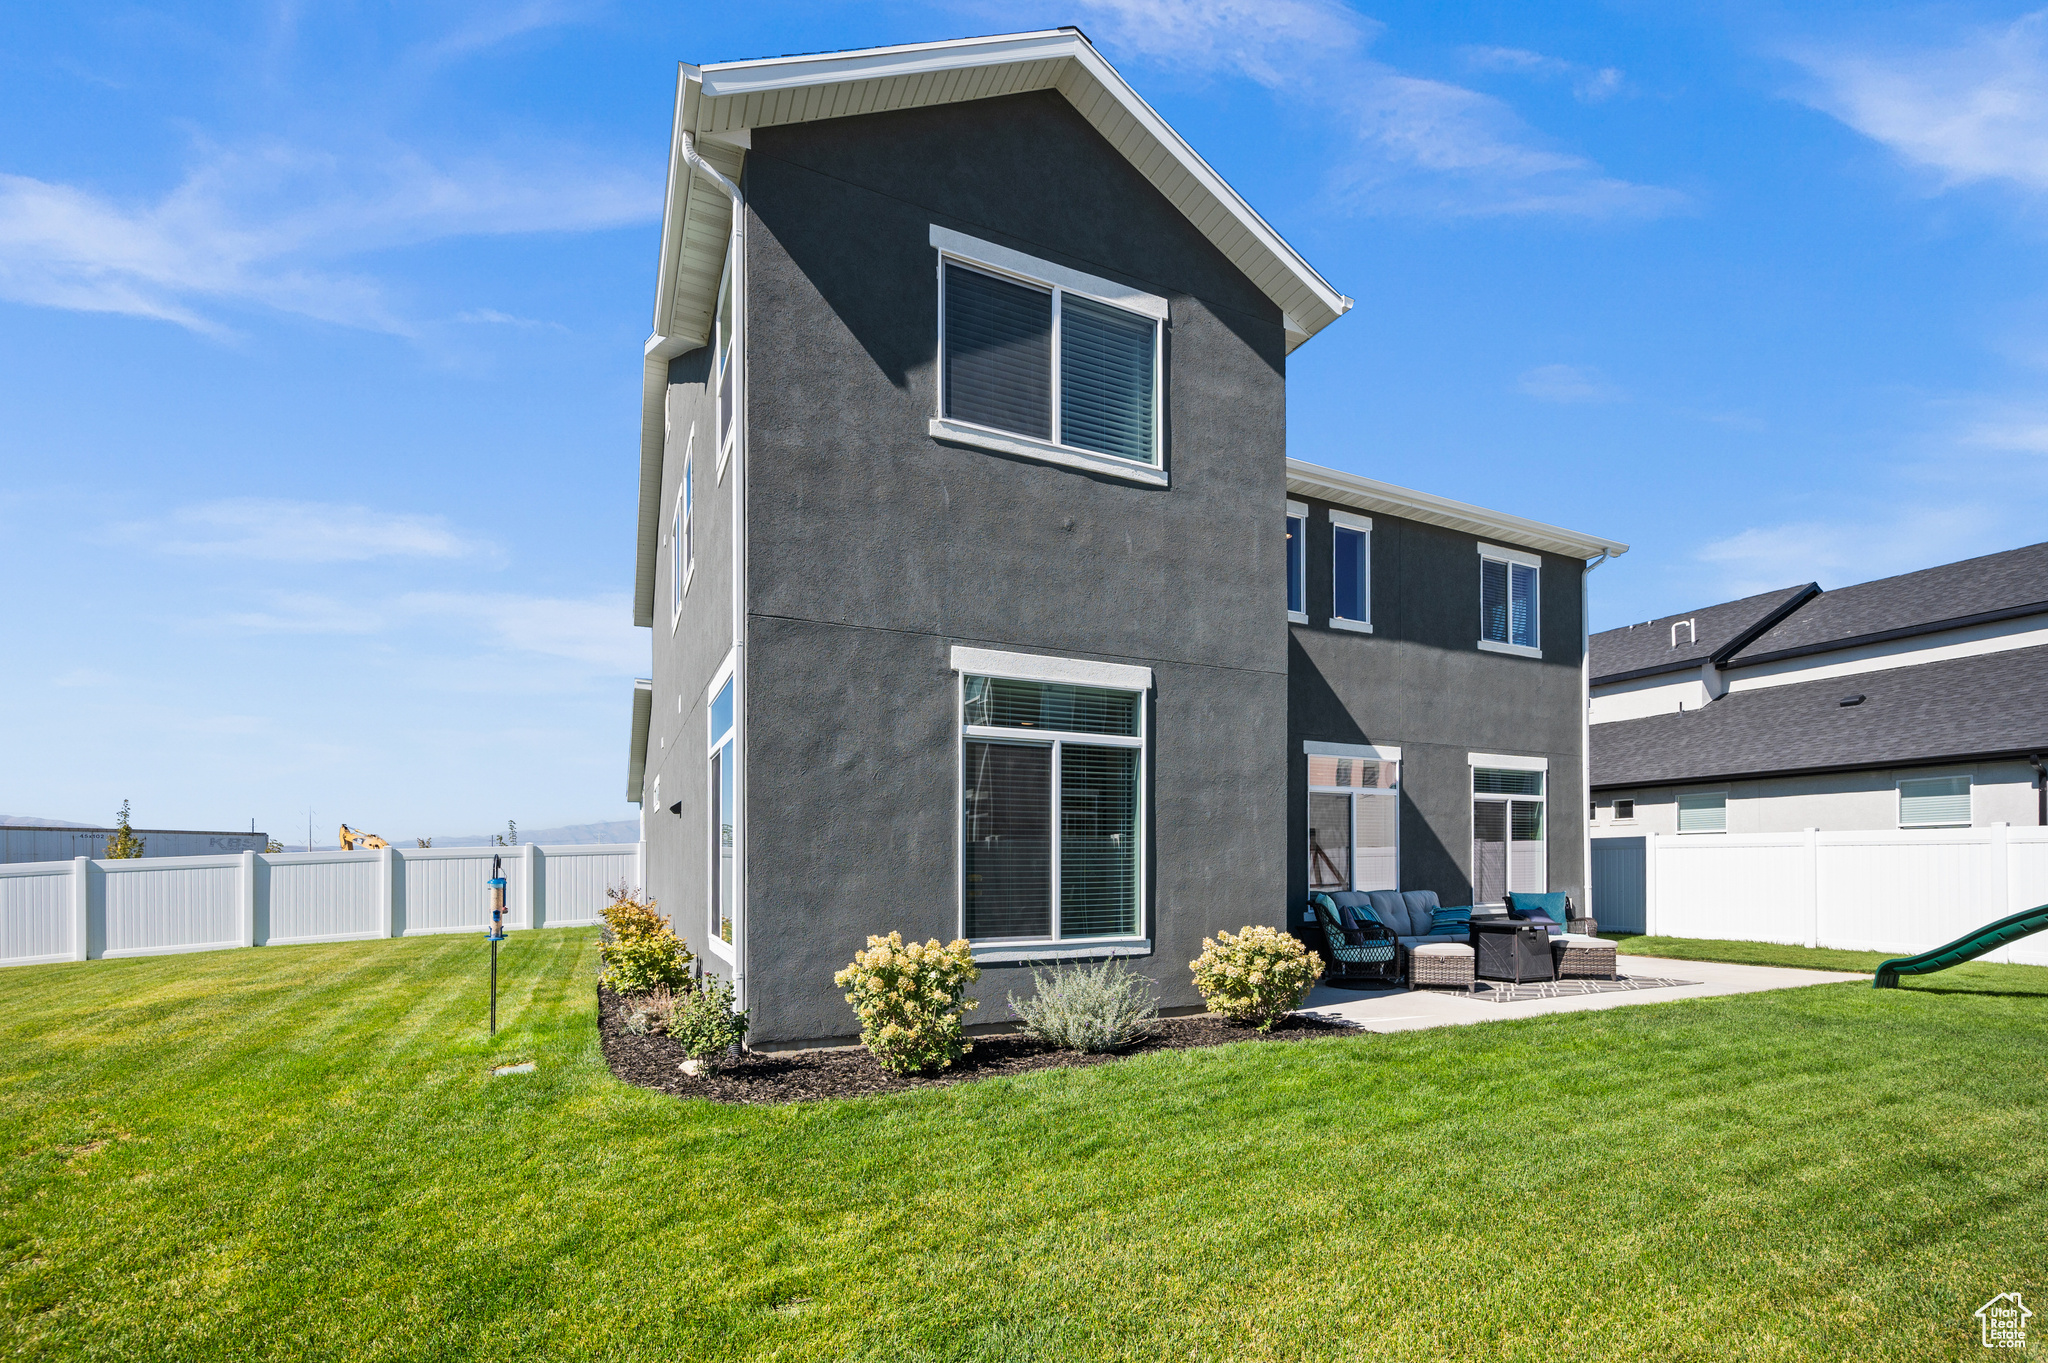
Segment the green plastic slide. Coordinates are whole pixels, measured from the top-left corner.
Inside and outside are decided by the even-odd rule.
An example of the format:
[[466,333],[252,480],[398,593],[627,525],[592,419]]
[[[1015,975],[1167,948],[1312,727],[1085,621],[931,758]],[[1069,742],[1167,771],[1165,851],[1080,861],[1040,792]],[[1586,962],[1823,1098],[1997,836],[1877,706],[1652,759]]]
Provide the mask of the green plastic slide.
[[2048,929],[2048,905],[2041,905],[1986,925],[1956,940],[1924,953],[1884,961],[1878,966],[1873,983],[1874,988],[1897,988],[1900,975],[1916,975],[1937,972],[1971,960],[2024,937]]

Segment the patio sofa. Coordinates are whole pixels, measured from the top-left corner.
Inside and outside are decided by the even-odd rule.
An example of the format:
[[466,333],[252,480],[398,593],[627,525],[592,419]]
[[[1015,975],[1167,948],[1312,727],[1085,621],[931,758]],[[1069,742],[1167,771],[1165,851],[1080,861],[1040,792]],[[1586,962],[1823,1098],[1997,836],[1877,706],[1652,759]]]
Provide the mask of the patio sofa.
[[1465,943],[1468,937],[1469,907],[1443,908],[1434,891],[1318,891],[1309,896],[1319,924],[1323,928],[1333,964],[1329,978],[1331,983],[1349,983],[1381,978],[1392,984],[1407,975],[1409,953],[1418,946],[1434,943]]

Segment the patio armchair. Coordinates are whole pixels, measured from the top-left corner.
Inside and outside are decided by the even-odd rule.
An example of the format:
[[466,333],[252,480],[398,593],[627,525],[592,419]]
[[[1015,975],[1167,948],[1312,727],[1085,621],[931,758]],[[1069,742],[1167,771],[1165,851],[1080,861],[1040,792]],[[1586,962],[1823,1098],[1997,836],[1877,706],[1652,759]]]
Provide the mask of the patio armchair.
[[1401,954],[1394,930],[1350,905],[1337,903],[1338,898],[1350,899],[1350,891],[1338,896],[1320,893],[1310,897],[1316,918],[1325,935],[1324,953],[1329,963],[1323,982],[1342,987],[1365,987],[1375,984],[1393,984],[1401,975]]

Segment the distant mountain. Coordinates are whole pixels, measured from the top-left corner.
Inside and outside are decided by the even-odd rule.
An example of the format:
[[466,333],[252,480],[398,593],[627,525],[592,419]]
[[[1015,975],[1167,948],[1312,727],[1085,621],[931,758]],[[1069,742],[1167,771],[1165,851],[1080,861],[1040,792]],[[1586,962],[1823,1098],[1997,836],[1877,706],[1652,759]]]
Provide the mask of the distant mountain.
[[[37,816],[15,815],[0,815],[0,826],[16,826],[94,829],[104,827],[103,825],[71,822]],[[637,825],[634,837],[637,841]]]
[[[534,829],[522,827],[518,830],[519,842],[549,845],[574,845],[631,843],[639,840],[640,828],[638,820],[617,820],[607,822]],[[431,841],[434,847],[469,847],[490,845],[493,834],[456,836],[434,836]]]

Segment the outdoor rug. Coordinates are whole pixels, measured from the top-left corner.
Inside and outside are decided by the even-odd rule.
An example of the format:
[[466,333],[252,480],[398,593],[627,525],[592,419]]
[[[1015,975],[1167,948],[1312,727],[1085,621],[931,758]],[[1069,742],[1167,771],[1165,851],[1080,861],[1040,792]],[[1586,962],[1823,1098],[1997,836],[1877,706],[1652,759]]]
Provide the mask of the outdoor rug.
[[1533,1000],[1565,998],[1597,994],[1678,987],[1698,982],[1664,978],[1623,976],[1614,980],[1599,978],[1572,978],[1550,981],[1532,981],[1517,985],[1511,982],[1478,980],[1476,992],[1466,994],[1461,990],[1433,989],[1429,992],[1493,1003],[1507,1003]]

